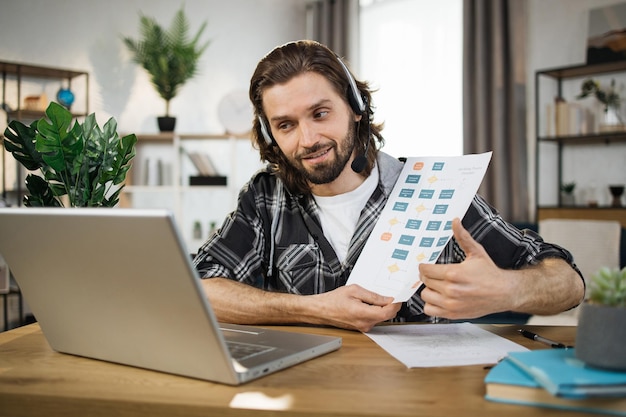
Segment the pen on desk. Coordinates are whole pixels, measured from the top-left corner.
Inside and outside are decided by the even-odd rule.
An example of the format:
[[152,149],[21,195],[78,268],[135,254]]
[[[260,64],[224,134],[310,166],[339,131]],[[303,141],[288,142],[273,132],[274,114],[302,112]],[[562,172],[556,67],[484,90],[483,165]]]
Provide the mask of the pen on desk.
[[556,341],[551,340],[529,331],[524,329],[520,329],[519,331],[521,335],[527,338],[547,345],[553,348],[566,348],[564,349],[572,348],[572,346],[568,346]]

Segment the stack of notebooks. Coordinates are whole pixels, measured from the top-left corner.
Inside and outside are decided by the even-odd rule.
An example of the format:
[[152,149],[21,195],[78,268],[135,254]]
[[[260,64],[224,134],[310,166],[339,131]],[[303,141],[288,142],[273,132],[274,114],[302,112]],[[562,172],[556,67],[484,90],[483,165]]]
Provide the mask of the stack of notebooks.
[[524,352],[512,352],[488,372],[485,379],[487,400],[522,405],[528,405],[582,412],[626,416],[626,372],[619,372],[589,367],[575,357],[575,349],[546,349]]

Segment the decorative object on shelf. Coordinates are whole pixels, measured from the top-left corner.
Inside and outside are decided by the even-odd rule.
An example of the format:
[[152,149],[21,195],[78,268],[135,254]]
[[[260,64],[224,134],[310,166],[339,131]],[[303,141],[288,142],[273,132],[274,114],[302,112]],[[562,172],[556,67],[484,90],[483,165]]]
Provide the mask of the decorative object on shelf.
[[197,240],[202,238],[202,228],[201,223],[199,220],[195,220],[193,226],[193,238]]
[[625,188],[624,185],[609,185],[609,189],[611,194],[613,198],[611,205],[611,207],[622,207],[621,197],[622,197]]
[[28,96],[24,98],[24,110],[35,111],[44,111],[48,103],[48,99],[46,94],[42,93],[41,95],[34,95]]
[[625,371],[626,367],[626,355],[624,355],[624,347],[626,343],[626,284],[626,268],[620,269],[601,268],[596,274],[592,275],[589,284],[589,298],[583,303],[579,318],[576,342],[576,356],[590,366]]
[[157,121],[158,127],[161,132],[173,132],[175,129],[176,122],[176,118],[175,117],[167,116],[159,116],[158,118],[157,116]]
[[225,95],[220,101],[218,105],[218,118],[228,134],[237,135],[242,135],[250,132],[252,128],[253,112],[253,107],[246,91],[242,90],[235,90]]
[[69,110],[75,99],[74,93],[68,88],[61,87],[58,91],[56,96],[58,103],[59,103]]
[[561,205],[566,206],[575,206],[575,199],[574,192],[576,184],[574,181],[569,183],[564,183],[560,186],[561,194]]
[[[133,56],[133,60],[140,65],[148,72],[152,84],[157,92],[165,101],[165,118],[170,118],[170,100],[174,98],[184,84],[198,73],[198,60],[209,45],[210,41],[200,44],[200,38],[207,24],[203,22],[197,33],[190,39],[189,34],[189,23],[182,7],[176,13],[168,30],[161,27],[155,19],[144,15],[140,16],[140,29],[142,37],[137,40],[124,36],[123,41]],[[163,131],[173,131],[176,124],[162,125],[159,119],[159,128]]]
[[587,64],[592,64],[617,61],[626,60],[626,3],[620,3],[598,8],[594,8],[589,11],[587,47],[586,60]]
[[95,114],[88,115],[82,123],[75,122],[71,129],[72,116],[69,111],[57,103],[51,102],[46,110],[47,116],[33,122],[28,126],[16,120],[12,121],[4,132],[6,149],[29,171],[38,171],[42,175],[28,174],[25,181],[29,194],[24,197],[24,205],[31,207],[42,206],[63,207],[65,199],[70,207],[112,207],[116,205],[132,160],[135,155],[136,136],[132,134],[120,138],[116,132],[117,126],[116,120],[110,117],[101,130],[96,121]]
[[218,175],[216,176],[189,176],[189,186],[227,186],[227,177]]
[[626,130],[626,126],[620,113],[621,107],[621,100],[616,88],[614,79],[612,79],[609,89],[603,89],[598,81],[589,78],[583,81],[581,88],[581,93],[575,98],[582,99],[593,95],[598,101],[603,104],[603,112],[600,127],[600,132],[621,131]]

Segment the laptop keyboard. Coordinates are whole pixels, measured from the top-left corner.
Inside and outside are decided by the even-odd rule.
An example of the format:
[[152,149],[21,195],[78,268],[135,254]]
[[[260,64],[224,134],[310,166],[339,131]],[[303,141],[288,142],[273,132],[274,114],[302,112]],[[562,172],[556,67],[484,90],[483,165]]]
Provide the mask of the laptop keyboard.
[[239,342],[227,341],[226,343],[232,358],[236,360],[243,360],[262,353],[268,352],[276,348],[268,346],[262,345],[245,343]]

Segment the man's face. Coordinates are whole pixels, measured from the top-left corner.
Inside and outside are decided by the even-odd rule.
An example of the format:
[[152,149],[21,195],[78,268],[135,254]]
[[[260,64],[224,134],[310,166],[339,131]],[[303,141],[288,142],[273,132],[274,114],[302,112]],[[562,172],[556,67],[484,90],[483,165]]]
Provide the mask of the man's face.
[[346,168],[352,159],[355,146],[355,121],[360,120],[360,116],[356,116],[343,98],[337,94],[328,80],[323,76],[313,72],[309,72],[293,78],[286,83],[273,86],[263,92],[263,107],[276,142],[291,164],[303,174],[311,184],[327,184],[336,180]]

